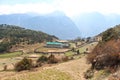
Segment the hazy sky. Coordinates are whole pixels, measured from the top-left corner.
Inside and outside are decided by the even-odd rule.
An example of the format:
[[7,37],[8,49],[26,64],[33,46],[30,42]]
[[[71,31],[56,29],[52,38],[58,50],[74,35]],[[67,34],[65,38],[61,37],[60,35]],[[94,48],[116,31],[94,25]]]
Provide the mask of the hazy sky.
[[67,16],[71,17],[81,14],[79,13],[92,12],[99,12],[103,14],[108,14],[113,13],[120,14],[120,0],[0,0],[0,14],[4,14],[19,13],[33,12],[43,14],[49,13],[53,12],[57,10],[57,11],[61,11],[65,13]]

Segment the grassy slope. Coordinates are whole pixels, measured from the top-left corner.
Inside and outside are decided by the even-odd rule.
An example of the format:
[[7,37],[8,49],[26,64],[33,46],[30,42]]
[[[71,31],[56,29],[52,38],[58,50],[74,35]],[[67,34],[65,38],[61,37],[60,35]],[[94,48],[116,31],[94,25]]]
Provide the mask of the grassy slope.
[[[86,50],[87,47],[89,51],[90,49],[90,51],[94,49],[94,47],[99,43],[97,42],[92,42],[94,43],[87,44],[82,47],[75,49],[80,51],[80,53],[84,53]],[[75,54],[71,51],[67,52],[64,54],[67,56],[73,56]]]
[[73,56],[74,53],[71,51],[67,52],[64,54],[69,57]]
[[0,54],[0,58],[8,58],[17,57],[21,55],[21,52],[12,52],[14,53],[10,53]]
[[69,74],[67,74],[64,72],[58,71],[60,70],[47,69],[48,70],[44,70],[40,72],[32,73],[24,74],[23,76],[23,74],[11,77],[10,77],[6,79],[3,80],[73,80]]
[[107,80],[107,79],[110,74],[111,73],[105,70],[99,70],[101,71],[96,71],[93,78],[90,79],[93,80]]
[[[85,56],[79,59],[70,61],[56,65],[52,66],[48,66],[39,68],[35,71],[29,71],[31,72],[27,71],[24,71],[16,74],[16,72],[14,72],[10,74],[7,72],[8,73],[6,76],[6,72],[1,72],[0,74],[0,78],[1,78],[0,80],[81,80],[85,80],[83,76],[83,73],[91,66],[87,64],[86,63],[86,58]],[[2,74],[4,75],[1,75]]]
[[82,53],[86,51],[86,49],[87,47],[89,51],[90,49],[90,51],[94,49],[94,47],[99,43],[97,42],[92,42],[94,43],[86,44],[85,46],[78,48],[81,54]]

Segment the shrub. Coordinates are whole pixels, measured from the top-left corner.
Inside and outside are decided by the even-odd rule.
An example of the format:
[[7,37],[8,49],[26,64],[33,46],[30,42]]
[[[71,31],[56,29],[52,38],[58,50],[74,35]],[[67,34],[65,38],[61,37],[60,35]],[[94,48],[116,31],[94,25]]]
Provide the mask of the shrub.
[[88,54],[87,58],[88,62],[90,62],[92,64],[92,68],[95,69],[99,70],[102,69],[107,68],[111,68],[111,70],[114,69],[112,70],[116,70],[120,64],[120,56],[119,58],[120,53],[119,55],[120,51],[119,48],[120,50],[119,44],[120,46],[120,42],[115,42],[115,40],[110,41],[103,44],[105,45],[101,44],[103,45],[99,44],[96,46],[96,48],[91,52],[93,53]]
[[[97,69],[97,70],[104,69],[104,68],[111,68],[111,71],[112,69],[116,70],[118,68],[118,65],[120,65],[120,58],[119,58],[119,55],[117,53],[113,53],[113,54],[111,53],[111,54],[101,54],[101,55],[98,55],[96,57],[93,55],[93,56],[89,56],[89,60],[91,63],[92,64],[92,67],[93,69]],[[91,60],[91,61],[90,60]]]
[[75,52],[75,48],[73,46],[72,51]]
[[15,64],[15,69],[16,71],[29,70],[32,68],[32,60],[31,59],[23,58],[21,61]]
[[43,63],[48,61],[48,58],[46,56],[42,55],[42,56],[38,58],[37,62],[42,62]]
[[117,32],[117,30],[116,32],[114,28],[111,28],[109,29],[103,33],[102,38],[102,40],[106,42],[112,39],[118,39],[119,35]]
[[33,68],[36,68],[42,66],[42,63],[40,62],[35,62],[37,63],[33,63]]
[[99,70],[102,69],[110,69],[112,73],[113,72],[115,71],[119,68],[120,64],[120,30],[119,32],[118,28],[111,28],[107,30],[108,31],[103,32],[101,36],[102,36],[102,41],[98,43],[98,44],[93,51],[89,54],[87,58],[88,59],[88,63],[89,61],[92,65],[92,68],[95,69]]
[[6,71],[8,66],[6,65],[4,65],[4,71]]
[[77,54],[80,54],[80,52],[81,51],[77,50]]
[[87,58],[87,62],[90,63],[92,63],[94,59],[97,55],[92,53],[91,53],[89,54],[88,54]]
[[84,78],[87,79],[89,79],[93,77],[94,75],[94,71],[92,69],[88,69],[84,74]]
[[75,58],[72,56],[68,58],[70,59],[68,60],[73,60]]
[[58,61],[56,57],[52,54],[48,57],[48,63],[58,63]]
[[63,58],[62,56],[62,61],[68,61],[69,60],[68,56],[64,56]]

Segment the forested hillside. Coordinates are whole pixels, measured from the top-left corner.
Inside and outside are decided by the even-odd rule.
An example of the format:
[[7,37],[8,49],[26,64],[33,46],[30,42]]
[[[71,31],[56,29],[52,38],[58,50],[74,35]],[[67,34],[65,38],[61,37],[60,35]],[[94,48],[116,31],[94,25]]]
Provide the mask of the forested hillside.
[[12,46],[13,45],[24,43],[22,44],[26,44],[30,45],[28,44],[40,43],[44,41],[51,41],[54,39],[52,38],[57,38],[57,37],[49,35],[40,31],[35,31],[28,29],[22,28],[18,26],[11,25],[1,24],[0,27],[0,52],[3,52],[9,50]]

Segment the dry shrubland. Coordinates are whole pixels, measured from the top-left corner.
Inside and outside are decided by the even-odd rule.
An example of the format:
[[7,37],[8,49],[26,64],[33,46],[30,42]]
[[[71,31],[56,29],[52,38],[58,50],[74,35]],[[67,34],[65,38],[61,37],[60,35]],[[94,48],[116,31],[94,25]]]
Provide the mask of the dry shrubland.
[[52,54],[48,56],[43,55],[39,57],[36,61],[33,62],[33,60],[26,58],[26,57],[22,59],[22,60],[17,63],[16,63],[14,67],[15,67],[15,71],[21,71],[26,70],[30,70],[37,67],[40,67],[45,64],[55,64],[56,63],[68,61],[70,59],[66,56],[62,56],[60,59],[55,56],[55,55]]
[[120,45],[119,47],[120,43],[120,40],[119,39],[117,40],[111,40],[107,42],[104,43],[104,42],[98,44],[94,50],[89,54],[88,55],[87,59],[89,63],[93,64],[92,65],[93,70],[94,69],[98,69],[99,71],[99,69],[110,68],[111,71],[112,69],[116,70],[120,64]]
[[16,63],[15,68],[16,71],[29,70],[31,69],[33,64],[31,59],[23,58],[20,62]]

